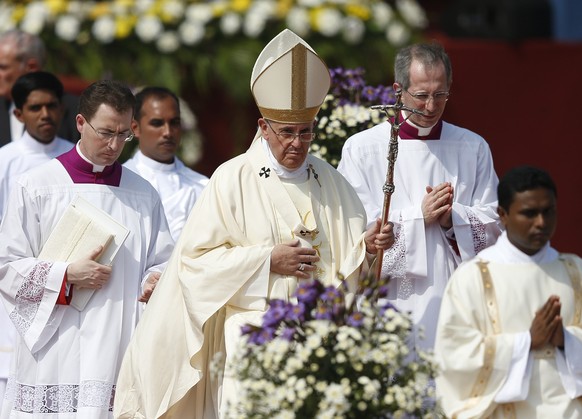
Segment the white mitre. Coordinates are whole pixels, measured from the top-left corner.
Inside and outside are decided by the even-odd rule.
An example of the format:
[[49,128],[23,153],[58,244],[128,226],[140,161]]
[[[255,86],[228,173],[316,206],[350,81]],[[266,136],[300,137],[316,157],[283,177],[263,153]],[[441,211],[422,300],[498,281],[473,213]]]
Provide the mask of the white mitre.
[[286,28],[268,43],[258,57],[253,68],[250,85],[253,96],[261,114],[264,118],[281,123],[309,123],[314,120],[329,90],[331,82],[329,71],[325,63],[303,39]]

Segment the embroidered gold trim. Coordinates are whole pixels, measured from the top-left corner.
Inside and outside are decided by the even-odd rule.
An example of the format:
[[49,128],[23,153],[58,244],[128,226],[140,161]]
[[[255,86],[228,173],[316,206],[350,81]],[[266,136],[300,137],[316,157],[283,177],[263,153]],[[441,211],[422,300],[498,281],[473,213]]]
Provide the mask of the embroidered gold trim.
[[[471,392],[471,397],[466,403],[465,408],[468,409],[478,404],[486,388],[492,373],[496,352],[496,341],[495,336],[501,333],[498,305],[496,298],[493,284],[487,262],[482,261],[478,261],[477,265],[479,269],[483,283],[484,295],[489,318],[493,329],[494,335],[485,337],[485,347],[483,365],[478,375]],[[503,411],[508,418],[515,418],[515,406],[511,403],[503,404]]]
[[306,92],[307,88],[306,84],[307,74],[307,49],[303,44],[299,44],[292,48],[292,57],[291,94],[291,109],[304,109],[306,106]]
[[580,273],[576,266],[571,255],[565,254],[560,254],[560,259],[564,264],[569,275],[574,292],[575,303],[574,306],[574,313],[572,325],[580,326],[581,317],[582,313],[582,289],[581,278]]

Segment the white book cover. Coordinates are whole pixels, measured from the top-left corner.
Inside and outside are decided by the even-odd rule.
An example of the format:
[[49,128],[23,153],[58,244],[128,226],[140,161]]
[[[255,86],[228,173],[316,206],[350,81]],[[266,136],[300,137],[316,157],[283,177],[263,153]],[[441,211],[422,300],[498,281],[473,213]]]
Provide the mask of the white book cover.
[[[76,196],[67,208],[47,240],[38,256],[40,260],[71,262],[86,256],[101,244],[104,250],[95,261],[105,265],[112,265],[115,257],[129,233],[128,229],[102,210],[96,207],[80,196]],[[70,305],[78,310],[82,311],[95,291],[95,289],[74,287]]]

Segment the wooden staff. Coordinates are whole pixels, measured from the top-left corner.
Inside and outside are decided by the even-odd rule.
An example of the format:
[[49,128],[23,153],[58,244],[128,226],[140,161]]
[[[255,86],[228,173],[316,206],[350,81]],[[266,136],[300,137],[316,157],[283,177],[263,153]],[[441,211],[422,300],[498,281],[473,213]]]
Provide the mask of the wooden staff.
[[[394,118],[391,122],[391,132],[387,158],[388,164],[385,182],[382,189],[384,194],[384,199],[382,213],[381,230],[388,222],[391,197],[395,190],[395,187],[393,178],[395,165],[398,153],[398,140],[400,127],[413,113],[423,115],[421,111],[407,107],[402,104],[402,89],[400,88],[395,91],[396,101],[393,105],[383,105],[373,106],[370,108],[380,110],[386,114],[387,119]],[[376,278],[380,280],[382,269],[383,249],[378,249],[376,260]],[[404,110],[411,113],[401,121],[401,111]]]

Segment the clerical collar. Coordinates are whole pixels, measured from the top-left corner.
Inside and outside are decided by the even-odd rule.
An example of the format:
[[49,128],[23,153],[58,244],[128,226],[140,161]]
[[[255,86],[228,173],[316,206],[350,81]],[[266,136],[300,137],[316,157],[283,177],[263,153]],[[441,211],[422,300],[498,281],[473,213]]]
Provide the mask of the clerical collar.
[[[406,140],[410,139],[429,140],[439,140],[441,136],[442,128],[443,124],[441,118],[433,127],[421,127],[415,124],[409,119],[402,123],[400,127],[399,134],[400,139]],[[409,115],[403,111],[402,118],[407,117]],[[393,123],[395,118],[390,118],[390,122]]]
[[539,264],[552,262],[558,258],[559,254],[556,250],[551,247],[549,241],[537,252],[533,255],[529,255],[523,252],[510,242],[507,236],[507,232],[503,231],[489,253],[486,248],[483,252],[486,256],[491,256],[490,261],[509,263],[515,263],[519,264],[524,263],[532,263]]
[[176,170],[176,157],[172,163],[162,163],[152,159],[146,156],[139,150],[137,150],[134,157],[140,164],[142,164],[151,170],[154,171],[170,172]]
[[264,138],[261,138],[262,145],[269,158],[271,164],[273,169],[278,176],[283,179],[293,179],[298,178],[301,176],[306,176],[308,172],[307,171],[307,158],[299,168],[292,170],[286,168],[280,164],[272,153],[268,143]]
[[71,150],[57,157],[70,176],[73,182],[78,184],[83,183],[102,184],[112,186],[119,186],[121,180],[122,168],[121,164],[116,161],[111,165],[107,166],[94,165],[79,149],[79,143],[75,146]]
[[39,141],[33,137],[25,130],[21,137],[20,144],[21,144],[33,152],[41,153],[45,154],[49,154],[57,148],[58,148],[58,141],[56,141],[56,136],[50,143],[43,143]]

